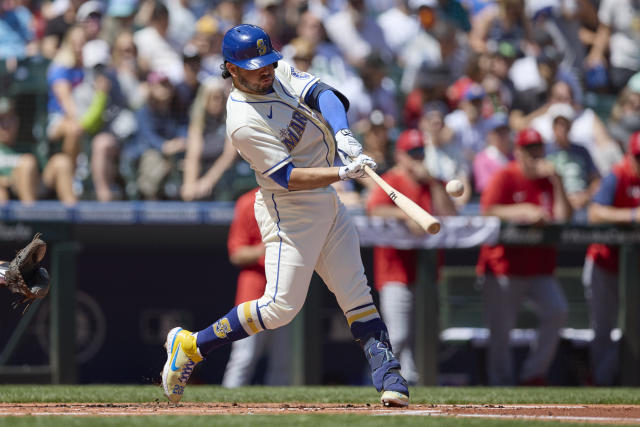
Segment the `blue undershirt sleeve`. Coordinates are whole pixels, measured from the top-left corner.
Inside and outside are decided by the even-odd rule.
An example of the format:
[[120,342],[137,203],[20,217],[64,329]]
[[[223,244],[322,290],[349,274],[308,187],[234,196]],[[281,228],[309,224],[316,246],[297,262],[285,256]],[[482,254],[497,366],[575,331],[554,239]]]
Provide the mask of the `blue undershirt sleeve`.
[[332,91],[326,90],[319,95],[318,102],[320,111],[322,115],[332,128],[334,134],[342,129],[348,129],[348,122],[345,109],[339,99]]
[[348,122],[346,113],[349,107],[349,102],[344,95],[332,87],[321,82],[318,82],[309,90],[305,98],[305,103],[315,110],[319,111],[331,127],[334,133],[338,132],[339,130],[348,128]]
[[276,183],[285,188],[288,189],[288,186],[290,178],[291,172],[295,166],[290,162],[286,166],[282,167],[276,171],[269,175]]
[[609,206],[613,204],[614,199],[617,185],[617,176],[611,173],[601,180],[600,186],[598,190],[593,197],[592,201],[601,205]]

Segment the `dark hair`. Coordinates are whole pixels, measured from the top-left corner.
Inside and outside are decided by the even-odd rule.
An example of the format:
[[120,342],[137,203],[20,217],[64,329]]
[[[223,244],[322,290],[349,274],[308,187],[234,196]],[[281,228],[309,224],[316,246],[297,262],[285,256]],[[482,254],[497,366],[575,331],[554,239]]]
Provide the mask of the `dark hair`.
[[157,21],[161,19],[168,19],[169,15],[169,13],[168,9],[163,2],[159,1],[156,1],[151,17],[151,21]]
[[224,61],[224,63],[220,65],[220,69],[221,69],[222,73],[221,75],[223,79],[227,79],[227,78],[231,77],[231,74],[226,67],[226,65],[227,61]]
[[[231,77],[231,73],[228,70],[226,66],[226,65],[228,61],[224,61],[224,63],[220,65],[221,73],[222,71],[221,75],[223,79],[227,79],[227,78]],[[274,62],[272,65],[275,67],[273,68],[277,68],[278,64],[278,62]]]

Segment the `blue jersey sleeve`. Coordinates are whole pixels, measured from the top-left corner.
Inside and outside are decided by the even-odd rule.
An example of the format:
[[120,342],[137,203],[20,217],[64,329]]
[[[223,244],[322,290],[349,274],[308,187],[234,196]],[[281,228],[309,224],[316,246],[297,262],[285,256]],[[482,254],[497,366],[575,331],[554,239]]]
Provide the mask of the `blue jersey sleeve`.
[[290,162],[286,166],[282,167],[276,171],[269,175],[276,183],[283,187],[288,189],[288,186],[290,178],[291,172],[295,166]]
[[613,204],[618,178],[612,173],[611,173],[602,179],[599,189],[593,197],[592,201],[601,205],[609,206]]

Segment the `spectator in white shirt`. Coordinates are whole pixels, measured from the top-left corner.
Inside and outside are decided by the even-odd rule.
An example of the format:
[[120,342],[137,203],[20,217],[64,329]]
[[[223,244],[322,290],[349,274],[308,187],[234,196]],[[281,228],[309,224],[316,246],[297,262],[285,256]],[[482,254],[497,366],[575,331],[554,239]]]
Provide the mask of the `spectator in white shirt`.
[[409,7],[409,0],[396,0],[396,6],[391,8],[377,16],[377,24],[381,27],[386,43],[392,51],[395,57],[399,56],[401,51],[417,36],[420,30],[420,25],[416,16]]
[[138,57],[141,64],[147,71],[155,71],[167,76],[174,85],[182,81],[184,76],[183,65],[181,57],[172,47],[167,38],[167,34],[169,23],[169,13],[167,8],[162,2],[157,2],[154,8],[149,25],[134,34],[134,40],[138,53]]
[[361,66],[370,54],[377,53],[387,62],[391,62],[392,56],[391,51],[384,38],[383,31],[374,19],[368,16],[364,0],[349,0],[348,5],[345,9],[330,16],[324,22],[328,37],[338,48],[350,64],[356,67]]

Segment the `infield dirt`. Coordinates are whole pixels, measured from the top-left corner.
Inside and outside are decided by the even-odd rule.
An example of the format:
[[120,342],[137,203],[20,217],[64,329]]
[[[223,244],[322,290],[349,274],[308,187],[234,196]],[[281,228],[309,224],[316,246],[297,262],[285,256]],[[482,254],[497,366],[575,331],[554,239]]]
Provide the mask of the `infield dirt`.
[[47,416],[54,415],[97,416],[201,415],[266,414],[276,415],[317,413],[324,414],[351,414],[384,416],[399,415],[422,416],[439,416],[469,418],[482,418],[523,419],[604,424],[602,423],[640,425],[640,406],[634,405],[412,405],[408,408],[400,409],[385,408],[379,405],[363,404],[341,404],[279,403],[198,403],[190,402],[175,404],[157,401],[146,403],[0,403],[0,416]]

